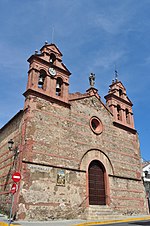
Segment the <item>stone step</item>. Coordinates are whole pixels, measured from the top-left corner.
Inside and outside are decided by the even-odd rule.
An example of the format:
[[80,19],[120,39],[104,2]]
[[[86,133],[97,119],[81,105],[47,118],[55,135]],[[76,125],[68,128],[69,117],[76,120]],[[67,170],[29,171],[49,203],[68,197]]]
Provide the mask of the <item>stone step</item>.
[[89,205],[89,208],[94,209],[96,208],[101,209],[101,208],[105,209],[109,209],[110,207],[107,205]]
[[120,217],[119,214],[113,210],[112,211],[111,207],[105,205],[105,206],[94,205],[90,205],[87,209],[86,212],[86,216],[88,220],[92,220],[96,219],[95,220],[114,219],[118,218],[118,217],[122,218],[121,214]]
[[92,216],[88,216],[87,219],[88,220],[110,220],[121,219],[119,220],[126,218],[122,215],[102,215],[104,216],[100,215],[102,216],[93,215]]
[[90,213],[95,212],[102,212],[102,213],[106,212],[106,215],[108,213],[112,213],[115,211],[113,210],[108,206],[89,206],[88,211],[88,212],[92,212]]
[[89,215],[93,215],[91,214],[96,215],[113,215],[117,214],[112,211],[88,211]]

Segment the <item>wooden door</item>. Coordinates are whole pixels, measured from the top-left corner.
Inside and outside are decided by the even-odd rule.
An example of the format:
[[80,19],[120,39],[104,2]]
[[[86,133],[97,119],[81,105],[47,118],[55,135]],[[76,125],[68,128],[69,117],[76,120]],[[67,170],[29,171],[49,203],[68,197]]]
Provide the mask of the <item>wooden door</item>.
[[98,161],[95,160],[90,163],[88,172],[89,176],[89,204],[92,205],[104,205],[106,204],[105,193],[104,173],[104,168],[102,164]]

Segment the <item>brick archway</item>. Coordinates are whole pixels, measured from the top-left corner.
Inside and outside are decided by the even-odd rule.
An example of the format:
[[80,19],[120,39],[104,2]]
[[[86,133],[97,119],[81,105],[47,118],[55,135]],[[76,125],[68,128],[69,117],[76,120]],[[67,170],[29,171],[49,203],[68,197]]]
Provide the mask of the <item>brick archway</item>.
[[89,205],[106,205],[105,182],[104,177],[105,169],[102,163],[97,160],[95,160],[91,162],[88,169],[88,175],[89,199]]
[[86,188],[87,194],[86,198],[87,202],[86,202],[88,207],[89,205],[89,174],[88,172],[90,164],[93,161],[99,161],[102,167],[103,166],[104,168],[104,173],[105,191],[105,197],[106,205],[110,205],[110,195],[109,180],[109,176],[107,175],[114,175],[114,171],[113,166],[110,160],[107,155],[103,152],[99,150],[92,149],[88,151],[83,155],[83,156],[79,165],[80,170],[82,170],[86,171]]

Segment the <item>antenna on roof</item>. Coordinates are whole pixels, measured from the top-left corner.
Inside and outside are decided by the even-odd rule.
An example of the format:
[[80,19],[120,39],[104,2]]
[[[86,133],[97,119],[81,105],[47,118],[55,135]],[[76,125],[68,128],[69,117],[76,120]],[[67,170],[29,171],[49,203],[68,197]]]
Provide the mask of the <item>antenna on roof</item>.
[[54,25],[52,28],[52,43],[54,43]]

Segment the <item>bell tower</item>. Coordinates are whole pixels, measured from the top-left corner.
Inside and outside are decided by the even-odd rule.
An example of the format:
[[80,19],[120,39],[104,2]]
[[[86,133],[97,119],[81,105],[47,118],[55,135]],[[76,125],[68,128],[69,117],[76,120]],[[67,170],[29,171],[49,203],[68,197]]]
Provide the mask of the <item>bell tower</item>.
[[122,83],[116,78],[115,81],[113,80],[108,93],[105,97],[106,101],[106,105],[110,110],[112,113],[114,117],[114,125],[115,125],[124,129],[135,131],[134,126],[134,122],[132,108],[133,104],[132,103],[128,97],[126,93],[126,90]]
[[44,46],[40,49],[40,52],[36,51],[35,50],[35,54],[31,56],[28,60],[29,63],[28,80],[26,92],[23,94],[26,96],[31,92],[35,94],[40,94],[51,98],[64,103],[68,103],[69,81],[69,77],[71,74],[70,72],[63,63],[62,60],[62,54],[59,50],[55,44],[49,44],[46,42]]

